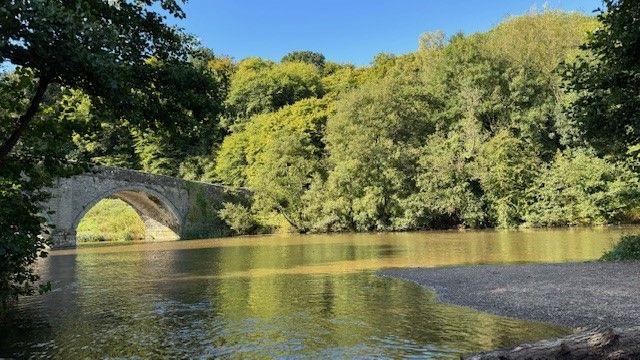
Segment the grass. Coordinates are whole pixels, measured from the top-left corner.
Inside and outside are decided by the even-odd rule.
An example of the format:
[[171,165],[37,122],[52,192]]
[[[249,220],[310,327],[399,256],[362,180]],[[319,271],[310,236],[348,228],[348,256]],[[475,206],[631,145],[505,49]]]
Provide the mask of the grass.
[[128,241],[145,238],[145,225],[134,209],[123,201],[118,199],[104,199],[91,208],[80,222],[77,229],[77,238],[78,242],[119,241]]
[[631,261],[640,260],[640,235],[624,235],[621,239],[617,245],[613,249],[606,253],[602,256],[601,260],[606,261]]

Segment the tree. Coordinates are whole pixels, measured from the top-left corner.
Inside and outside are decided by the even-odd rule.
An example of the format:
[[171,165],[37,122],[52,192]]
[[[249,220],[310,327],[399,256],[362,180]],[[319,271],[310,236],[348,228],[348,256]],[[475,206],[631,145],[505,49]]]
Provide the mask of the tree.
[[[144,113],[155,108],[155,115],[164,114],[160,105],[167,94],[155,91],[151,93],[160,97],[150,97],[148,91],[152,88],[168,89],[162,80],[167,80],[165,71],[148,62],[151,57],[163,63],[178,66],[185,61],[190,50],[191,41],[178,30],[165,24],[161,9],[172,15],[180,18],[185,17],[178,0],[148,1],[95,1],[77,0],[64,2],[37,0],[11,0],[2,4],[0,15],[0,26],[3,30],[0,36],[0,59],[31,70],[38,80],[28,108],[16,119],[15,126],[0,147],[0,166],[17,143],[37,112],[49,86],[55,84],[83,90],[95,100],[93,105],[104,105],[122,117],[126,115],[131,121],[151,120]],[[164,120],[170,121],[166,115],[155,117],[152,121]],[[142,105],[142,100],[147,101],[145,108],[131,105],[137,103]]]
[[631,0],[604,0],[607,10],[600,10],[598,17],[602,25],[590,35],[588,42],[582,47],[586,53],[573,62],[567,65],[564,74],[567,89],[575,94],[577,98],[569,109],[569,114],[583,129],[589,142],[602,154],[624,156],[629,148],[640,143],[640,2]]
[[434,31],[432,32],[426,32],[421,35],[419,41],[419,50],[423,51],[428,50],[432,50],[444,48],[446,39],[445,35],[443,31]]
[[[217,178],[224,183],[228,185],[237,187],[246,186],[246,175],[247,159],[246,150],[249,145],[250,140],[247,133],[243,131],[238,131],[227,136],[222,143],[216,156],[215,173]],[[266,133],[261,135],[268,136]]]
[[491,55],[507,58],[510,62],[519,67],[530,67],[545,75],[548,80],[553,79],[559,86],[560,77],[554,74],[561,63],[579,54],[579,48],[587,39],[589,32],[595,30],[599,24],[595,18],[576,12],[566,12],[550,10],[545,10],[521,16],[511,17],[483,35],[485,43],[486,52]]
[[541,160],[537,155],[537,151],[521,139],[514,136],[506,130],[502,130],[482,146],[477,161],[477,166],[475,174],[479,181],[484,193],[484,199],[487,205],[487,215],[493,226],[503,228],[516,227],[523,222],[527,191],[533,182],[536,174],[541,165]]
[[397,83],[391,78],[366,84],[346,95],[336,105],[336,113],[329,118],[326,137],[330,170],[325,186],[321,191],[325,193],[327,201],[320,217],[333,219],[331,224],[325,220],[320,221],[330,230],[356,230],[360,231],[392,229],[394,221],[402,215],[401,201],[414,191],[417,160],[417,150],[426,136],[435,130],[430,113],[437,105],[433,98],[419,88]]
[[[0,172],[2,211],[0,215],[0,255],[3,261],[0,276],[2,303],[33,291],[32,283],[38,278],[29,267],[38,256],[44,256],[43,248],[46,241],[40,234],[41,227],[46,227],[46,220],[38,211],[38,202],[47,197],[41,189],[57,176],[68,175],[65,163],[74,157],[67,150],[72,148],[70,126],[74,123],[63,113],[58,112],[55,105],[60,95],[71,89],[80,90],[89,97],[99,119],[115,119],[150,128],[176,127],[183,118],[175,115],[199,110],[191,98],[192,91],[200,91],[200,83],[207,83],[187,61],[193,49],[193,41],[178,29],[167,25],[163,13],[180,18],[184,17],[179,0],[115,1],[86,1],[8,0],[0,4],[0,62],[9,62],[17,67],[16,75],[24,81],[8,86],[9,91],[3,94],[1,127],[3,136],[0,148]],[[51,110],[41,108],[45,104],[52,105]]]
[[254,192],[253,211],[260,213],[276,213],[282,216],[295,230],[303,232],[310,228],[310,221],[305,214],[306,203],[303,195],[309,188],[313,178],[324,171],[324,148],[323,135],[328,113],[326,101],[315,99],[305,99],[283,108],[273,113],[258,115],[250,119],[243,130],[234,133],[225,139],[217,158],[217,175],[230,184],[246,186]]
[[[0,247],[0,318],[2,318],[9,305],[16,301],[18,296],[32,294],[36,289],[37,274],[31,265],[40,257],[46,257],[47,232],[45,214],[41,213],[38,204],[48,198],[48,194],[41,189],[51,183],[53,175],[66,175],[78,170],[76,166],[67,165],[67,160],[76,160],[78,155],[73,153],[74,145],[71,141],[71,134],[75,126],[73,121],[66,118],[65,105],[55,101],[62,91],[54,88],[49,90],[43,99],[45,106],[28,125],[27,134],[22,140],[0,170]],[[37,85],[37,81],[29,70],[19,69],[13,73],[0,75],[0,133],[6,133],[14,126],[13,119],[29,106],[29,98],[23,95],[32,93]],[[48,290],[49,284],[41,284],[40,290]]]
[[[46,178],[42,179],[40,169],[29,172],[30,180],[11,180],[6,175],[0,178],[0,201],[2,205],[0,209],[0,267],[0,320],[12,302],[17,300],[18,295],[31,295],[34,291],[33,283],[37,281],[39,277],[31,266],[39,257],[46,257],[46,241],[42,236],[41,224],[46,220],[38,215],[39,211],[37,204],[48,196],[40,190],[42,184],[47,184]],[[7,164],[4,173],[11,172],[16,178],[20,179],[21,169],[13,164]]]
[[[166,68],[167,84],[171,83],[181,92],[170,95],[173,101],[171,109],[165,106],[173,118],[171,123],[159,123],[151,126],[115,118],[108,109],[96,109],[86,94],[76,90],[82,98],[81,107],[69,109],[83,126],[74,136],[77,145],[86,152],[91,162],[106,165],[114,165],[143,170],[148,172],[174,176],[186,176],[192,179],[198,179],[213,165],[205,161],[221,141],[225,132],[219,125],[220,118],[231,72],[231,64],[228,59],[215,57],[210,51],[200,50],[195,54],[191,55],[187,65],[172,69],[154,60],[154,66]],[[168,93],[172,92],[171,87],[161,91]],[[135,105],[143,107],[144,103]],[[182,166],[182,162],[190,163]]]
[[226,102],[228,115],[227,124],[233,131],[234,126],[241,128],[246,121],[254,115],[272,112],[306,98],[317,98],[323,95],[320,73],[316,67],[309,64],[297,62],[288,62],[281,64],[276,64],[256,58],[248,58],[238,64],[236,72],[232,76],[228,96]]
[[281,60],[281,62],[300,62],[310,64],[316,66],[319,70],[323,70],[325,63],[325,57],[323,54],[311,51],[294,51],[285,55]]
[[474,164],[473,160],[477,155],[478,149],[474,147],[464,133],[453,132],[446,136],[439,134],[434,134],[428,137],[425,145],[421,150],[417,179],[416,183],[418,190],[407,199],[403,205],[405,212],[403,219],[404,227],[409,229],[424,228],[449,228],[458,226],[470,228],[477,228],[484,225],[486,216],[482,197],[483,193],[477,178],[473,172]]

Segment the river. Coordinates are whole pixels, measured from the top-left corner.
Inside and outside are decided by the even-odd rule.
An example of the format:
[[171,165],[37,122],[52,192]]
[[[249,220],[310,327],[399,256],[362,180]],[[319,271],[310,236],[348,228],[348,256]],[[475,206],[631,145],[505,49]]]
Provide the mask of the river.
[[44,279],[52,279],[53,291],[45,295],[21,299],[13,322],[0,325],[0,356],[43,358],[321,358],[458,358],[460,354],[518,344],[524,341],[566,334],[568,329],[495,316],[465,308],[438,303],[433,293],[411,283],[375,275],[377,269],[396,267],[427,267],[470,264],[578,261],[596,259],[618,239],[621,233],[638,232],[640,228],[604,228],[598,229],[438,232],[316,235],[281,235],[84,247],[54,251],[37,266]]

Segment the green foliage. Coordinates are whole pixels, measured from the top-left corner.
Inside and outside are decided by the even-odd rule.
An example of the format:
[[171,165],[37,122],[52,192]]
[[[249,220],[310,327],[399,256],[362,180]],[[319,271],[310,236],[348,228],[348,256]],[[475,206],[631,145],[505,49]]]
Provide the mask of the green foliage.
[[227,185],[238,187],[246,186],[246,168],[248,164],[246,154],[246,149],[249,145],[249,138],[242,132],[236,132],[226,137],[221,146],[216,158],[216,163],[214,171],[217,178]]
[[[457,34],[446,41],[440,32],[423,34],[418,52],[401,56],[377,54],[370,68],[336,67],[322,76],[323,102],[329,108],[327,126],[312,130],[319,146],[309,148],[289,125],[294,117],[306,117],[292,110],[302,106],[304,100],[280,111],[274,106],[253,106],[257,111],[244,114],[243,125],[223,142],[216,159],[216,176],[229,184],[248,187],[255,191],[254,213],[266,217],[270,213],[281,214],[299,231],[355,231],[466,227],[502,227],[591,224],[616,221],[625,216],[634,202],[635,176],[623,167],[597,157],[587,160],[579,158],[567,162],[556,152],[585,145],[577,122],[562,112],[573,96],[563,93],[557,68],[563,62],[581,55],[579,45],[598,24],[593,18],[553,11],[546,11],[509,19],[487,33],[468,36]],[[545,181],[558,175],[557,182],[569,186],[583,177],[567,178],[566,166],[580,168],[580,163],[589,161],[597,168],[577,170],[600,177],[598,188],[583,189],[583,199],[551,196],[550,186]],[[268,78],[267,73],[280,65],[249,58],[238,65],[237,86],[242,78]],[[542,209],[557,206],[587,208],[586,203],[596,204],[579,220],[571,216],[550,221]],[[256,104],[270,93],[247,81],[243,86],[256,92],[244,91],[244,104]]]
[[82,242],[109,241],[127,241],[145,239],[146,226],[134,209],[123,201],[118,199],[103,199],[87,212],[78,225],[76,235],[77,241]]
[[[123,120],[110,121],[90,120],[99,115],[94,107],[90,107],[85,126],[74,137],[79,148],[86,152],[92,162],[138,169],[153,173],[175,176],[181,176],[181,170],[192,169],[191,174],[184,174],[191,179],[195,176],[205,176],[205,162],[192,160],[209,156],[222,139],[224,132],[219,125],[223,99],[226,95],[232,64],[227,60],[206,52],[195,54],[189,61],[190,66],[180,67],[171,72],[171,81],[177,85],[176,89],[186,88],[190,90],[172,96],[179,100],[180,106],[171,111],[174,117],[173,124],[160,123],[150,127]],[[161,64],[155,65],[159,67],[165,67]],[[209,169],[214,165],[206,165]],[[185,161],[190,163],[182,165]]]
[[528,212],[524,219],[533,226],[556,226],[602,224],[624,219],[631,209],[638,204],[640,197],[640,185],[636,176],[623,165],[610,162],[583,151],[578,150],[574,153],[558,153],[553,162],[536,178],[535,183],[530,192]]
[[601,260],[606,261],[636,261],[640,260],[640,236],[636,235],[627,235],[623,236],[613,249],[606,253],[601,257]]
[[334,101],[338,99],[346,93],[355,89],[367,81],[368,73],[369,69],[359,69],[352,66],[345,66],[334,69],[336,70],[326,75],[322,79],[322,85],[325,92],[324,98]]
[[336,105],[335,115],[331,116],[327,125],[326,138],[330,170],[325,186],[315,190],[323,192],[326,201],[321,212],[321,223],[329,230],[375,230],[392,229],[394,220],[402,213],[401,201],[411,194],[415,187],[413,177],[416,173],[417,151],[423,138],[434,130],[434,124],[430,121],[429,112],[435,105],[429,95],[422,92],[420,88],[404,85],[390,79],[366,84],[343,97]]
[[12,302],[16,301],[19,295],[29,295],[34,293],[34,284],[39,278],[31,265],[40,257],[46,257],[45,246],[47,242],[43,236],[41,226],[46,222],[45,218],[35,214],[39,214],[38,202],[46,199],[47,194],[40,190],[40,186],[46,182],[41,173],[42,169],[32,169],[31,178],[22,177],[19,163],[8,162],[3,168],[0,178],[0,239],[0,316],[2,316]]
[[[70,140],[71,127],[68,122],[58,122],[62,116],[61,107],[51,101],[51,97],[58,92],[50,91],[44,98],[46,106],[28,126],[30,136],[23,138],[10,157],[6,158],[0,168],[0,318],[7,311],[9,305],[17,300],[18,296],[33,294],[37,288],[39,277],[31,265],[38,259],[47,255],[45,247],[48,243],[49,229],[46,218],[47,214],[42,214],[38,204],[47,199],[49,195],[42,189],[51,183],[53,177],[69,174],[77,170],[66,165],[66,157],[73,158],[68,152],[73,146]],[[0,76],[0,133],[7,134],[14,125],[15,115],[23,112],[28,103],[24,96],[33,92],[36,82],[29,71],[22,69],[12,74]],[[51,288],[47,283],[41,283],[39,289],[43,291]],[[51,123],[60,125],[52,128]]]
[[586,53],[567,66],[564,73],[567,89],[577,97],[570,108],[569,115],[575,122],[579,123],[586,134],[587,139],[600,153],[625,156],[628,148],[640,144],[640,57],[638,53],[640,46],[640,2],[632,0],[604,0],[607,8],[598,15],[601,25],[589,38],[583,49]]
[[260,229],[260,225],[248,208],[240,204],[228,203],[224,203],[224,207],[219,210],[218,214],[229,226],[237,235],[253,234],[255,233]]
[[209,182],[211,183],[218,182],[218,180],[215,174],[215,161],[209,156],[192,156],[184,159],[180,164],[178,176],[186,180]]
[[481,149],[478,161],[478,177],[484,193],[485,200],[487,204],[487,214],[492,224],[499,227],[507,228],[519,225],[522,221],[523,208],[526,204],[526,198],[527,190],[531,185],[541,164],[540,160],[536,155],[535,149],[528,148],[526,143],[503,130],[484,144]]
[[293,51],[284,56],[281,60],[281,62],[300,62],[310,64],[316,66],[320,70],[324,69],[325,63],[325,56],[320,53],[309,51]]
[[448,228],[460,225],[464,227],[475,228],[482,226],[485,221],[484,207],[481,190],[478,180],[474,177],[473,158],[477,150],[465,143],[465,139],[457,133],[452,133],[446,137],[440,134],[434,134],[429,136],[419,158],[419,169],[416,183],[418,191],[410,196],[404,204],[405,212],[403,228],[413,229],[420,228]]
[[304,231],[308,228],[303,211],[305,205],[302,196],[310,185],[312,178],[324,169],[322,161],[324,146],[322,138],[327,116],[326,102],[316,99],[307,99],[285,107],[276,112],[252,117],[243,130],[235,132],[225,139],[218,154],[216,171],[219,178],[229,184],[246,186],[254,190],[254,208],[264,211],[275,211],[284,216],[293,227],[300,231]]
[[141,169],[146,172],[164,175],[173,175],[179,166],[178,155],[178,151],[175,146],[175,143],[164,141],[166,135],[152,132],[143,133],[135,130],[133,135],[135,144],[135,151],[140,160]]
[[420,36],[418,49],[422,51],[442,49],[446,44],[445,39],[445,35],[443,31],[435,31],[433,32],[426,32]]
[[[58,100],[65,109],[65,120],[76,125],[74,139],[79,151],[85,153],[90,160],[97,163],[143,169],[177,176],[180,158],[208,155],[224,134],[218,124],[232,69],[229,59],[215,57],[210,51],[199,49],[193,39],[182,33],[180,29],[166,25],[165,16],[184,17],[179,0],[138,2],[88,2],[12,1],[1,8],[0,22],[3,32],[0,42],[0,58],[28,71],[37,79],[37,87],[29,110],[37,110],[42,100],[37,96],[52,86],[71,92]],[[0,152],[0,161],[11,151],[25,128],[18,125],[8,131]],[[16,119],[17,124],[29,123],[34,111],[27,111]],[[134,133],[153,133],[141,141]],[[163,155],[167,143],[171,143],[175,149]],[[56,33],[55,39],[51,40],[51,33]]]
[[249,58],[239,63],[236,71],[232,77],[228,96],[226,100],[229,128],[242,127],[245,122],[254,115],[272,112],[303,99],[320,97],[323,93],[319,70],[314,65],[298,62],[287,62],[280,64],[276,64],[256,58]]
[[596,29],[600,23],[594,18],[585,16],[576,12],[569,13],[558,11],[546,10],[512,18],[505,21],[484,35],[486,51],[494,56],[504,57],[517,66],[533,68],[548,76],[556,71],[558,66],[564,61],[579,54],[579,47],[587,39],[587,33]]
[[[75,1],[70,2],[34,1],[17,0],[3,3],[0,13],[0,26],[3,30],[0,39],[0,60],[30,69],[38,79],[40,91],[44,92],[51,83],[82,90],[95,100],[93,104],[112,114],[114,118],[126,118],[130,121],[149,124],[152,120],[170,124],[176,120],[171,112],[180,107],[190,92],[175,82],[175,73],[190,70],[184,64],[194,43],[178,29],[166,25],[160,10],[181,19],[184,15],[177,0],[137,2]],[[189,76],[192,85],[198,81],[195,76]],[[23,121],[29,121],[33,113],[29,112]],[[40,101],[35,101],[36,111]],[[149,61],[152,56],[157,62]],[[6,150],[10,150],[13,146],[7,146]]]

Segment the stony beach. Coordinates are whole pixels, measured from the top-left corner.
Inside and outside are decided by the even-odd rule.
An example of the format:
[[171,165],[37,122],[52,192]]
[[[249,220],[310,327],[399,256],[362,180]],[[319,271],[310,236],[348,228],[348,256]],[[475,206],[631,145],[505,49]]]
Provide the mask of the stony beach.
[[541,321],[574,328],[597,326],[635,326],[640,322],[640,262],[622,263],[610,262],[589,262],[587,263],[508,265],[485,265],[436,268],[392,269],[379,272],[384,276],[390,276],[412,281],[435,291],[440,301],[457,305],[464,306],[499,315],[535,321]]

